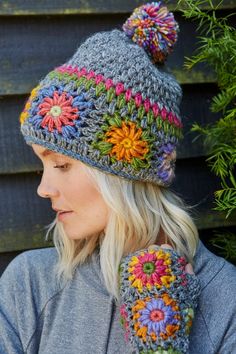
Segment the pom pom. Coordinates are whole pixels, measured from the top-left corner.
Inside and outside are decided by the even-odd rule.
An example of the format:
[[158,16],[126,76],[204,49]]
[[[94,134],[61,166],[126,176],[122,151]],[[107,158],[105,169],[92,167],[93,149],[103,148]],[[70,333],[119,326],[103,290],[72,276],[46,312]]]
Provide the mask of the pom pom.
[[127,36],[140,46],[144,48],[147,53],[152,59],[154,63],[163,63],[166,59],[168,55],[173,49],[174,44],[177,40],[177,33],[179,29],[178,23],[176,22],[172,13],[168,11],[167,7],[163,6],[161,2],[151,2],[136,8],[132,14],[123,25],[123,29]]

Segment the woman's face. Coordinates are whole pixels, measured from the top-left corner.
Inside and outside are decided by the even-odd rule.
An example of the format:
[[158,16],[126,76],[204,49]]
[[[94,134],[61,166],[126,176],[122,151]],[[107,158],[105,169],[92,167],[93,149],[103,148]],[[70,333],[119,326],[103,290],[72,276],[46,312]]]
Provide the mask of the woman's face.
[[40,197],[46,198],[50,198],[53,209],[61,210],[67,213],[57,213],[58,221],[62,222],[65,231],[68,237],[72,239],[82,239],[99,233],[105,229],[108,219],[108,208],[101,195],[95,187],[94,183],[86,173],[84,164],[79,161],[61,154],[50,151],[39,145],[33,143],[32,147],[35,153],[42,161],[44,169],[41,181],[38,187],[37,192]]

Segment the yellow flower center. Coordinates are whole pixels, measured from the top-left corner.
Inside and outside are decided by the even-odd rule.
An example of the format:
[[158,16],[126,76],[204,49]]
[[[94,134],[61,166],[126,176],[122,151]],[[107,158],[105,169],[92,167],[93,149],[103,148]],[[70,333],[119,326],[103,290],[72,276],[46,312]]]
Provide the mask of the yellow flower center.
[[62,110],[60,106],[54,105],[56,106],[53,106],[50,110],[50,112],[53,117],[57,117],[61,114]]
[[131,139],[127,138],[125,138],[121,143],[124,147],[124,148],[128,149],[132,147],[132,143]]

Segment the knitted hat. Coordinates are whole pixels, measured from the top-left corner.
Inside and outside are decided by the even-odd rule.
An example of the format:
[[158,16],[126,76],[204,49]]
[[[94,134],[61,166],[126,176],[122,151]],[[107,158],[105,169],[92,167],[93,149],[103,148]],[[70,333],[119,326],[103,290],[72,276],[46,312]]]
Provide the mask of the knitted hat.
[[32,91],[20,117],[21,129],[27,144],[36,143],[54,151],[74,158],[103,171],[133,180],[149,181],[163,186],[169,186],[174,177],[177,144],[182,135],[182,125],[179,113],[179,106],[182,94],[180,86],[172,76],[163,71],[159,64],[163,62],[173,46],[177,38],[178,25],[173,16],[160,2],[152,2],[137,8],[123,26],[123,31],[117,29],[106,32],[100,32],[90,37],[78,48],[73,57],[47,74]]

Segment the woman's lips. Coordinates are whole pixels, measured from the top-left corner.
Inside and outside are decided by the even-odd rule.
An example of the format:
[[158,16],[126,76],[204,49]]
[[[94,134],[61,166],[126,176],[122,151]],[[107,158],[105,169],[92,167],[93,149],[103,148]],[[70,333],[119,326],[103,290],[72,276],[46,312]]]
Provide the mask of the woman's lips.
[[59,212],[58,215],[58,220],[62,221],[72,214],[74,212],[72,211],[68,211],[64,212]]

